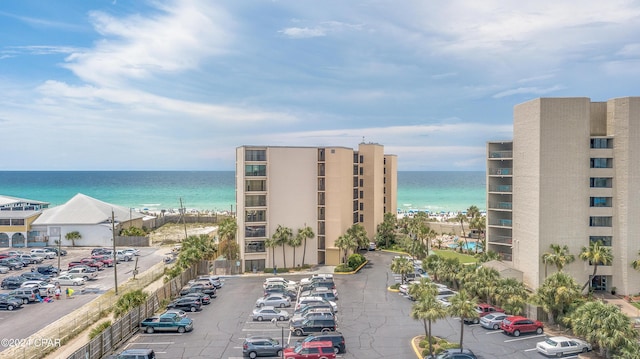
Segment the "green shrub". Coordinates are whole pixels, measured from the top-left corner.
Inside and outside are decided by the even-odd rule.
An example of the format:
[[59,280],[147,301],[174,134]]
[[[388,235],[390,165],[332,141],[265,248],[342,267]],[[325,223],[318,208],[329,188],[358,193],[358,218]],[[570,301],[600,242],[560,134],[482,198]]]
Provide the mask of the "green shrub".
[[396,283],[392,285],[389,287],[392,289],[398,290],[401,284],[400,283]]
[[99,335],[109,327],[111,326],[111,322],[112,321],[108,320],[106,321],[101,323],[97,326],[92,329],[89,334],[89,339],[93,339]]
[[336,267],[334,271],[335,272],[350,272],[354,270],[354,269],[350,267],[346,264],[341,264],[337,266]]
[[365,257],[358,253],[353,253],[355,254],[350,255],[347,262],[348,266],[352,268],[357,268],[363,263],[367,260],[366,259]]
[[[284,268],[278,267],[276,271],[276,273],[288,273],[289,271],[289,269],[288,268]],[[265,268],[264,271],[264,273],[269,274],[273,274],[274,270],[273,268]]]

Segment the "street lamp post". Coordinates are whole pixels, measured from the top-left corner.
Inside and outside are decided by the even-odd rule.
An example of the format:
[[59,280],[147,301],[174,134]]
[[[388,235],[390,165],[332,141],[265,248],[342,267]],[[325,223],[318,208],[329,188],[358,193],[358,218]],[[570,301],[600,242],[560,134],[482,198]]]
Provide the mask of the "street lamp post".
[[282,349],[281,350],[281,358],[284,359],[284,346],[285,348],[284,341],[284,330],[286,323],[283,324],[285,325],[281,325],[278,321],[276,317],[271,320],[276,326],[281,328],[281,340],[280,344]]
[[112,215],[111,219],[112,229],[113,254],[114,273],[115,291],[115,295],[118,295],[118,290],[117,271],[117,261],[118,263],[116,248],[116,244],[115,223],[115,218],[113,208],[112,210]]

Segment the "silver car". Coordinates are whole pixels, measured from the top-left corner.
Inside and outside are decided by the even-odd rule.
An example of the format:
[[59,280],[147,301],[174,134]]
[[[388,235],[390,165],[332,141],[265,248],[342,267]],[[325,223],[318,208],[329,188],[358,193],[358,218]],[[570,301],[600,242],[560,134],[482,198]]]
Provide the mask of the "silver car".
[[291,306],[291,302],[289,297],[277,294],[271,294],[264,297],[260,298],[256,301],[256,307],[262,307],[267,306],[278,307],[282,308]]
[[280,321],[289,320],[289,313],[283,310],[276,308],[272,306],[264,306],[253,310],[252,317],[253,320],[261,321],[266,320],[270,320],[274,319]]
[[537,351],[545,355],[561,357],[566,354],[585,353],[591,350],[592,346],[588,343],[579,339],[572,339],[565,337],[557,336],[559,337],[551,337],[542,342],[538,342],[536,346]]
[[480,318],[480,323],[482,327],[489,329],[495,330],[500,329],[500,325],[504,319],[508,317],[509,316],[503,313],[492,313]]

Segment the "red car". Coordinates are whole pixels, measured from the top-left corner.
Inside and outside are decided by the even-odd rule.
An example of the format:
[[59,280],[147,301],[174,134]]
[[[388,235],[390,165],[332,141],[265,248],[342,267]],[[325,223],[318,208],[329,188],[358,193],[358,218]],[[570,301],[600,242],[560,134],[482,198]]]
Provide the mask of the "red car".
[[478,316],[473,318],[465,318],[465,322],[471,322],[474,324],[479,324],[481,318],[489,314],[494,313],[501,312],[499,313],[504,313],[504,309],[489,304],[483,303],[479,303],[476,308],[476,312],[478,313]]
[[334,351],[333,345],[331,341],[320,341],[316,342],[302,342],[302,344],[293,348],[284,348],[284,358],[289,359],[335,359],[336,355]]
[[91,257],[91,258],[103,263],[105,266],[109,267],[113,267],[114,263],[113,258],[107,255],[95,255]]
[[518,337],[522,333],[529,333],[534,332],[537,334],[543,334],[543,323],[539,321],[520,316],[510,316],[503,320],[500,326],[504,333]]

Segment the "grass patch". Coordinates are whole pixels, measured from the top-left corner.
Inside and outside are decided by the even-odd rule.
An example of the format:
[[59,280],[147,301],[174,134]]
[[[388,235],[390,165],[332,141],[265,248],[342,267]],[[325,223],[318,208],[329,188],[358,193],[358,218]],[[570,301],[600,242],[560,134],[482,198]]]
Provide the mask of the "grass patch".
[[457,252],[452,250],[448,250],[434,249],[433,252],[438,255],[444,258],[458,258],[461,264],[476,263],[478,260],[474,256]]
[[106,329],[111,326],[111,322],[112,321],[108,320],[106,321],[101,323],[90,331],[89,336],[90,340],[101,334]]

